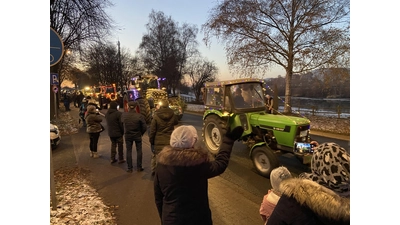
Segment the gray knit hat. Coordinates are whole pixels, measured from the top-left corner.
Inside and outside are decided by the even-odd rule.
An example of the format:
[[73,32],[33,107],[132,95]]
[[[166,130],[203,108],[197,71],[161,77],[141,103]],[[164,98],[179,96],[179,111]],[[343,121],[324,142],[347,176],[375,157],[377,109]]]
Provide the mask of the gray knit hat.
[[279,187],[280,183],[284,180],[292,177],[291,173],[290,172],[286,167],[282,166],[276,168],[271,171],[270,178],[271,185],[273,190],[280,192],[281,192]]
[[195,128],[191,125],[182,125],[175,129],[172,133],[170,139],[170,145],[175,148],[182,148],[184,149],[193,148],[198,138],[197,132]]

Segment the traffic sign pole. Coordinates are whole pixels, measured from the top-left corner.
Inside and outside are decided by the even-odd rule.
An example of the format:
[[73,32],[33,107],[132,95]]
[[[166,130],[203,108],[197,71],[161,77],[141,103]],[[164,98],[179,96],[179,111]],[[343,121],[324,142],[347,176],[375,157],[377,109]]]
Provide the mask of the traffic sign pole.
[[55,110],[55,117],[56,121],[58,117],[58,113],[57,110],[58,112],[57,107],[57,97],[56,99],[57,95],[56,97],[57,93],[55,91],[54,93],[54,104],[55,108],[54,106]]

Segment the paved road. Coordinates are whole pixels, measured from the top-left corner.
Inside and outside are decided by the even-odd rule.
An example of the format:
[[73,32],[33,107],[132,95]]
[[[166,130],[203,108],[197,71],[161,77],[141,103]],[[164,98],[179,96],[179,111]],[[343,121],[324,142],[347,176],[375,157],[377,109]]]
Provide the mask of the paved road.
[[[150,159],[151,153],[147,133],[143,139],[143,158],[144,172],[126,173],[126,164],[110,164],[109,155],[110,142],[106,132],[102,133],[99,140],[98,150],[101,156],[98,160],[89,157],[89,139],[83,127],[78,133],[70,136],[64,136],[60,145],[53,153],[54,169],[77,166],[91,170],[90,178],[99,194],[107,205],[119,206],[115,213],[118,225],[155,225],[160,223],[154,201],[153,188],[153,182],[150,169]],[[230,164],[225,173],[209,180],[209,199],[214,225],[238,224],[236,225],[263,224],[258,212],[262,194],[269,188],[269,180],[258,175],[251,171],[250,160],[242,160],[246,155],[241,144],[236,141]],[[70,115],[78,119],[77,109],[72,108]],[[287,159],[288,167],[294,161]],[[136,156],[134,149],[133,161],[135,164]],[[105,119],[102,124],[107,128]],[[258,185],[252,185],[255,181]]]

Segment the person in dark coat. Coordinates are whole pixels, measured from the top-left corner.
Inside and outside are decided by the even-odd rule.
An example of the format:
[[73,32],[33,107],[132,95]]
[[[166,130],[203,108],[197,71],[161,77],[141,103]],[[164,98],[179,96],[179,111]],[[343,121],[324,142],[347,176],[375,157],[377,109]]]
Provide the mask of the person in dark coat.
[[142,162],[142,137],[147,129],[146,121],[144,116],[136,111],[136,102],[131,101],[128,104],[129,111],[122,114],[122,121],[124,125],[126,150],[126,158],[128,167],[127,172],[131,173],[133,169],[132,158],[132,146],[135,141],[137,156],[137,172],[143,171]]
[[266,225],[288,224],[295,225],[301,225],[305,224],[312,225],[322,224],[329,225],[350,225],[350,156],[345,149],[334,143],[325,143],[315,147],[311,163],[311,173],[305,173],[301,174],[296,178],[290,178],[281,182],[280,187],[282,194]]
[[83,127],[87,127],[85,118],[87,110],[88,100],[87,101],[85,97],[82,101],[82,102],[79,108],[79,116],[83,123]]
[[85,117],[86,125],[87,123],[86,131],[89,135],[90,141],[90,148],[91,154],[90,156],[94,158],[99,158],[99,156],[97,152],[98,141],[100,136],[101,131],[102,133],[102,128],[101,124],[102,120],[102,116],[97,112],[95,106],[91,105],[87,105],[87,114]]
[[118,103],[114,101],[112,101],[111,103],[110,101],[110,106],[105,116],[107,124],[108,135],[109,135],[111,142],[111,163],[113,163],[117,162],[116,156],[117,152],[117,145],[118,147],[118,161],[119,163],[123,163],[125,162],[123,154],[123,141],[124,129],[121,117],[122,113],[122,112],[118,111],[117,106],[118,108]]
[[77,108],[79,108],[82,102],[82,101],[85,97],[81,91],[79,91],[79,94],[75,96],[74,102],[74,106]]
[[70,108],[70,102],[71,100],[69,95],[67,95],[69,94],[65,92],[63,95],[63,101],[65,108],[66,111],[71,111]]
[[228,130],[223,138],[220,150],[214,159],[205,148],[194,147],[198,137],[196,129],[190,125],[182,125],[175,129],[171,135],[170,141],[170,145],[164,147],[157,157],[158,163],[156,169],[154,180],[154,187],[155,201],[162,225],[212,225],[212,220],[211,211],[209,207],[208,194],[208,179],[219,175],[223,173],[228,165],[234,141],[241,137],[243,131],[243,127],[236,127],[232,131]]
[[152,121],[150,126],[149,139],[150,144],[154,146],[153,152],[151,160],[151,166],[152,174],[154,175],[156,164],[156,156],[163,148],[165,146],[169,145],[171,135],[174,129],[174,126],[178,124],[178,119],[175,115],[173,110],[169,108],[168,100],[164,99],[159,102],[160,108],[154,113]]

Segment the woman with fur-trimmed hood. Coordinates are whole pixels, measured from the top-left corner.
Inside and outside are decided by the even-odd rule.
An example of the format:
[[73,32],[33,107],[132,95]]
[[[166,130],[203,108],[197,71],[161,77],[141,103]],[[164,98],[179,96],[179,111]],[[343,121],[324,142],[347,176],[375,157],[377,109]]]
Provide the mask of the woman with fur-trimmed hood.
[[89,135],[90,141],[89,145],[91,153],[90,156],[94,158],[99,158],[98,151],[97,153],[98,142],[102,128],[101,124],[102,120],[102,116],[97,112],[96,107],[92,105],[88,105],[87,108],[87,114],[85,117],[86,125],[87,123],[86,131]]
[[325,143],[315,147],[311,163],[311,174],[305,173],[299,175],[299,178],[292,178],[282,181],[280,185],[280,190],[282,191],[282,195],[266,225],[284,224],[301,225],[327,224],[331,225],[342,224],[350,224],[350,156],[345,149],[334,143]]
[[243,127],[237,127],[232,130],[227,132],[223,139],[220,150],[214,159],[205,149],[194,147],[198,138],[196,129],[190,125],[188,126],[180,126],[172,132],[170,139],[170,146],[166,146],[157,156],[158,162],[155,173],[154,184],[155,201],[161,221],[163,225],[212,225],[212,220],[208,197],[208,179],[219,175],[223,173],[228,165],[234,141],[241,137],[243,131]]

